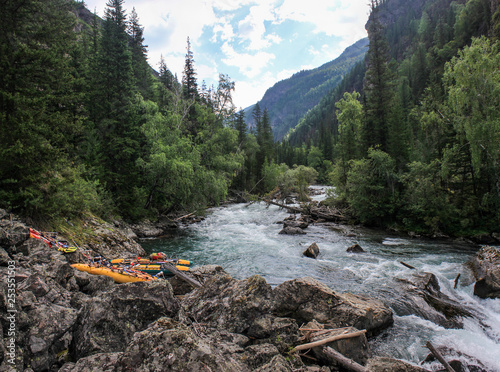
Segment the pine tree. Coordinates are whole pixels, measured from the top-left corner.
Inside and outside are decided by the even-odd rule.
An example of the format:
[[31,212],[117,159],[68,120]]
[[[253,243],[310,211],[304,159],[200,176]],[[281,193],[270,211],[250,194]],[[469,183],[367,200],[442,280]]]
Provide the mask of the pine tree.
[[187,52],[185,58],[185,65],[184,67],[182,84],[183,84],[184,97],[188,99],[198,99],[198,90],[197,83],[196,72],[194,68],[194,57],[193,53],[191,49],[191,45],[189,37],[187,39]]

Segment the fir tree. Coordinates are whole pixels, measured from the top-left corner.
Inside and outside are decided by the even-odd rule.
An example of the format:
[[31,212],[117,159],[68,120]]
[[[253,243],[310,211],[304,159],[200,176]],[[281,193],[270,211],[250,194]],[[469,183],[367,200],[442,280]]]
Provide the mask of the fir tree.
[[189,37],[187,39],[187,52],[185,58],[185,64],[183,74],[183,78],[182,82],[184,91],[184,97],[188,99],[198,99],[198,91],[196,73],[194,66],[194,57],[193,53],[191,49],[191,45]]
[[388,45],[384,35],[383,27],[378,18],[378,13],[379,9],[376,1],[372,1],[371,17],[368,28],[369,40],[369,48],[367,56],[367,69],[365,77],[364,91],[366,99],[365,110],[366,119],[363,134],[363,138],[365,146],[365,151],[369,148],[379,145],[383,151],[387,151],[388,147],[388,126],[390,107],[392,96],[392,74],[388,67],[389,51]]

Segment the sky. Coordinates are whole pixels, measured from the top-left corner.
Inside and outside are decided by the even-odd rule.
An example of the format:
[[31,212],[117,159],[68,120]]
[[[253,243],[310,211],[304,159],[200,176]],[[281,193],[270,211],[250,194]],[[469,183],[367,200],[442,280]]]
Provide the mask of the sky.
[[[144,44],[148,46],[148,62],[157,71],[162,55],[169,70],[181,80],[187,49],[187,40],[189,36],[199,87],[204,81],[207,87],[217,87],[220,73],[227,75],[235,82],[233,101],[238,109],[250,106],[261,100],[266,90],[279,81],[287,78],[299,71],[315,68],[338,57],[346,48],[367,35],[364,27],[369,15],[369,0],[125,0],[124,8],[128,16],[135,7],[140,23],[144,28]],[[85,0],[86,7],[103,18],[107,0]]]

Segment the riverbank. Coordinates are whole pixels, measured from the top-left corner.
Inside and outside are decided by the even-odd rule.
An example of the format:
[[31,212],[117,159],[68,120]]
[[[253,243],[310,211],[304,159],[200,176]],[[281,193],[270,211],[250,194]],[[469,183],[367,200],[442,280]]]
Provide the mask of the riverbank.
[[[82,259],[80,252],[66,254],[48,246],[43,241],[29,238],[29,226],[6,214],[2,214],[0,248],[0,270],[3,274],[2,327],[4,338],[1,366],[7,370],[15,364],[14,370],[57,371],[83,371],[100,369],[106,371],[179,369],[200,370],[204,368],[246,371],[303,371],[336,370],[338,365],[317,349],[305,355],[289,352],[309,339],[305,329],[331,329],[349,327],[350,334],[362,329],[368,331],[349,341],[336,341],[330,345],[349,355],[373,371],[404,365],[407,370],[419,370],[405,362],[372,356],[365,337],[373,337],[392,327],[393,313],[380,299],[339,291],[311,278],[289,279],[273,287],[260,274],[238,279],[228,274],[221,266],[200,266],[189,273],[204,285],[196,290],[177,278],[146,283],[116,284],[109,277],[95,276],[73,270],[69,265]],[[97,255],[116,256],[143,254],[142,248],[122,231],[106,224],[94,227],[95,236],[79,246]],[[405,283],[404,291],[414,290],[416,306],[430,293],[434,298],[441,293],[434,277],[417,275],[414,282]],[[433,309],[434,321],[453,326],[462,314],[447,315]],[[436,307],[446,305],[450,310],[455,305],[442,299]],[[10,296],[13,285],[16,296]]]

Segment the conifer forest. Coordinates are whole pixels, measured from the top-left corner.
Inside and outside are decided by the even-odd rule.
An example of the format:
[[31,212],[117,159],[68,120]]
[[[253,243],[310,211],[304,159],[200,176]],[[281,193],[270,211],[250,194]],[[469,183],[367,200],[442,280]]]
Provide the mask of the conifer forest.
[[0,20],[0,207],[22,216],[53,221],[95,216],[136,221],[176,212],[200,212],[235,195],[263,196],[275,190],[299,190],[305,184],[316,182],[336,187],[326,202],[346,212],[354,223],[439,235],[465,236],[486,232],[500,232],[500,8],[497,0],[418,0],[372,0],[367,26],[369,42],[366,55],[278,142],[274,141],[272,122],[273,108],[256,103],[249,115],[234,106],[232,96],[237,88],[229,75],[220,72],[218,86],[206,87],[196,69],[196,56],[187,37],[183,76],[173,75],[164,59],[155,62],[156,70],[147,62],[147,49],[139,14],[122,0],[109,0],[103,19],[85,9],[84,2],[72,0],[3,0]]

